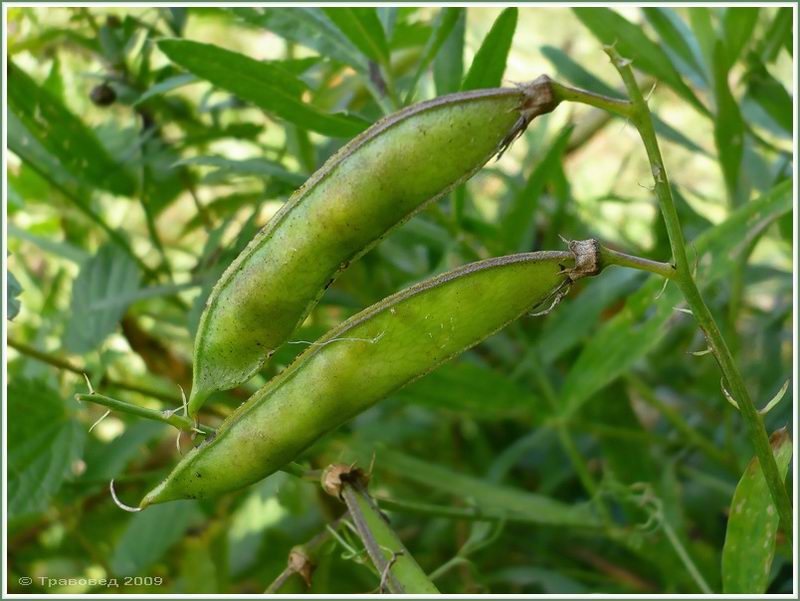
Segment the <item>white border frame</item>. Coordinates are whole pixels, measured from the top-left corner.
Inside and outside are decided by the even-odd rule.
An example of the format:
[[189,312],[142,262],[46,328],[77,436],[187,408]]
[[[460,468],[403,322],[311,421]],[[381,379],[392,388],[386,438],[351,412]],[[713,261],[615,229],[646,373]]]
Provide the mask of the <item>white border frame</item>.
[[[299,2],[295,3],[233,2],[229,3],[209,2],[52,2],[10,2],[2,4],[2,94],[3,124],[7,124],[7,12],[9,8],[24,7],[46,7],[50,8],[79,7],[95,8],[122,7],[148,8],[157,6],[180,7],[238,7],[259,6],[282,7],[351,6],[355,5],[380,7],[401,6],[515,7],[526,8],[567,8],[579,5],[583,7],[648,7],[652,6],[703,7],[735,6],[790,7],[793,11],[793,65],[794,77],[792,89],[794,113],[793,132],[793,157],[794,167],[793,190],[793,338],[792,343],[794,364],[792,380],[793,402],[793,426],[798,423],[798,351],[797,328],[798,294],[797,262],[798,242],[798,155],[797,124],[798,106],[797,92],[798,88],[798,4],[791,2],[595,2],[473,2],[357,2]],[[701,595],[588,594],[578,595],[546,594],[523,594],[517,595],[495,594],[476,595],[458,594],[442,594],[435,598],[448,599],[476,598],[497,599],[652,599],[656,598],[701,599],[798,599],[798,519],[797,510],[798,488],[798,431],[793,427],[793,541],[793,593],[777,595],[727,595],[723,594]],[[340,595],[281,595],[201,594],[193,595],[163,594],[129,595],[121,594],[52,594],[45,597],[57,599],[113,599],[122,597],[156,599],[216,599],[221,597],[235,599],[286,598],[290,599],[319,598],[343,599],[400,598],[433,598],[427,595],[372,595],[366,594]],[[2,502],[2,598],[17,599],[43,598],[38,594],[8,594],[7,547],[7,509],[7,360],[2,366],[2,485],[3,489]],[[2,217],[2,338],[4,359],[7,351],[7,277],[7,126],[2,128]]]

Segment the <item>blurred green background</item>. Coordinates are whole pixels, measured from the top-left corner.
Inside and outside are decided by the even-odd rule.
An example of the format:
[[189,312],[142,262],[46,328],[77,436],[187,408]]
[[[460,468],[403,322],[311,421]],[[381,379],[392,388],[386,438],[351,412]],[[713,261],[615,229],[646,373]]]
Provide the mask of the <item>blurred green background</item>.
[[[169,61],[157,45],[165,37],[201,41],[266,62],[290,85],[296,103],[325,114],[346,112],[365,125],[406,104],[469,87],[509,85],[542,75],[602,93],[622,95],[619,78],[601,48],[612,40],[632,62],[650,99],[687,239],[699,240],[698,279],[760,406],[792,375],[792,328],[792,13],[788,8],[735,9],[371,8],[388,59],[375,62],[323,9],[47,8],[8,8],[8,299],[8,580],[11,593],[260,593],[284,569],[290,548],[315,536],[342,511],[314,485],[281,473],[214,502],[177,502],[129,515],[112,505],[107,486],[113,477],[123,501],[133,504],[178,461],[174,430],[114,413],[71,400],[87,388],[82,373],[103,393],[153,408],[175,408],[190,384],[192,339],[206,297],[219,274],[297,187],[352,135],[323,136],[297,113],[276,111],[268,99],[281,84],[265,79],[261,106],[237,86],[235,65],[215,71]],[[526,318],[392,397],[316,444],[300,460],[311,467],[375,458],[372,491],[384,505],[396,531],[425,570],[446,593],[696,593],[706,586],[721,592],[720,557],[732,493],[752,453],[741,418],[720,392],[718,368],[708,354],[691,316],[672,310],[682,302],[676,290],[642,274],[611,267],[601,278],[579,283],[556,311],[544,318]],[[510,151],[385,239],[339,278],[292,340],[313,340],[349,315],[420,279],[479,258],[535,249],[563,249],[562,240],[595,237],[613,248],[663,261],[671,256],[637,129],[588,107],[566,104],[536,121]],[[376,591],[379,581],[352,535],[324,544],[311,584],[316,594]],[[286,344],[248,386],[214,396],[201,419],[213,426],[302,350]],[[791,550],[779,532],[775,562],[764,584],[772,592],[791,592]],[[600,502],[610,511],[612,524],[574,524],[574,508]],[[770,432],[791,420],[791,393],[765,417]],[[119,579],[119,589],[87,581],[42,584],[39,578]],[[453,506],[485,517],[446,515]]]

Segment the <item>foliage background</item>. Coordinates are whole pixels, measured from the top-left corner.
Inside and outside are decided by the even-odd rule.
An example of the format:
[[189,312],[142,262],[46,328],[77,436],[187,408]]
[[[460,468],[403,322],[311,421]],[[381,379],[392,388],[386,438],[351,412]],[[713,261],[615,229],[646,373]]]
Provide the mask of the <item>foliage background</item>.
[[[106,488],[113,477],[123,498],[133,503],[177,462],[174,430],[113,413],[90,430],[104,410],[71,400],[86,388],[81,372],[102,392],[155,408],[174,408],[190,383],[192,336],[208,291],[222,270],[297,186],[348,138],[321,135],[328,114],[348,111],[353,123],[374,121],[393,106],[470,87],[528,80],[542,73],[612,95],[619,83],[600,46],[614,40],[639,69],[656,115],[687,238],[713,232],[698,265],[700,281],[737,354],[754,396],[766,402],[789,376],[792,363],[792,218],[782,181],[791,177],[791,9],[508,9],[377,8],[366,43],[336,28],[336,16],[319,9],[14,8],[8,11],[8,251],[8,378],[8,573],[10,592],[260,593],[284,567],[289,549],[318,533],[340,510],[313,485],[282,474],[215,502],[166,504],[132,516],[116,509]],[[752,453],[742,422],[720,392],[718,371],[710,356],[692,356],[704,343],[690,316],[672,310],[681,299],[654,279],[612,268],[603,277],[578,285],[558,310],[544,319],[526,319],[367,412],[314,446],[302,459],[311,466],[376,457],[372,491],[385,502],[396,531],[428,573],[451,561],[437,583],[445,593],[698,592],[691,563],[714,591],[720,591],[720,556],[733,489]],[[293,339],[312,340],[353,312],[419,279],[480,257],[561,246],[560,238],[595,238],[622,250],[667,261],[670,251],[650,185],[649,167],[634,128],[584,107],[566,105],[538,120],[504,157],[405,225],[345,272]],[[167,58],[157,44],[164,37],[201,41],[268,62],[258,89],[237,89],[236,66],[192,76],[182,68],[198,48]],[[368,592],[378,586],[374,572],[330,542],[313,577],[312,592]],[[215,396],[203,420],[213,425],[303,349],[287,344],[248,387]],[[162,585],[20,587],[20,576],[97,578],[128,575],[163,577]],[[615,529],[572,524],[573,509],[598,495],[610,509]],[[788,593],[792,588],[790,550],[780,535],[768,590]],[[711,229],[769,192],[784,199],[751,218]],[[789,424],[792,404],[788,397],[766,417],[770,432]],[[440,515],[447,507],[477,508],[495,519],[486,522]],[[640,482],[662,510],[653,519],[627,485]],[[292,110],[277,110],[270,100],[278,89],[293,96]],[[310,128],[300,104],[316,108],[324,125]],[[536,509],[549,499],[557,503],[550,512]],[[250,94],[262,94],[267,105],[254,105]]]

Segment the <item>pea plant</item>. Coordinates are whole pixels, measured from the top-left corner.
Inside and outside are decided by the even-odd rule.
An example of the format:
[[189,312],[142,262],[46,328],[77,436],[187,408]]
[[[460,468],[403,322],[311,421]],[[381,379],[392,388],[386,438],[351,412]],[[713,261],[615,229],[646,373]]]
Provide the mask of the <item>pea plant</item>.
[[8,8],[7,315],[7,591],[18,593],[334,594],[543,593],[792,593],[791,394],[793,299],[792,9],[788,8],[481,8],[429,7],[287,8]]

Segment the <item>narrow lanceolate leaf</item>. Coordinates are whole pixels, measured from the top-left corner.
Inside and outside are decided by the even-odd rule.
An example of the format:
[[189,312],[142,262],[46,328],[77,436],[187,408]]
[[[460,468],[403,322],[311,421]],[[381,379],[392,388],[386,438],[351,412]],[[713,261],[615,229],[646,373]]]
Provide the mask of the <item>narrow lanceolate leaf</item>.
[[422,55],[407,92],[405,104],[409,104],[413,97],[419,80],[425,70],[437,55],[442,45],[449,37],[462,15],[463,9],[452,7],[446,7],[441,9],[437,15],[432,27],[432,31],[423,51]]
[[647,20],[656,32],[668,51],[672,53],[676,65],[685,73],[691,73],[698,81],[707,83],[707,75],[702,66],[699,47],[689,28],[681,19],[672,8],[656,7],[642,7],[642,12]]
[[44,511],[65,480],[70,477],[73,462],[80,458],[83,447],[84,433],[80,425],[72,416],[61,396],[44,383],[25,380],[15,376],[8,384],[8,420],[15,425],[8,431],[8,518],[12,520],[37,514]]
[[783,7],[778,9],[777,13],[767,29],[757,43],[756,50],[764,63],[771,63],[776,59],[782,48],[785,48],[791,55],[792,51],[792,26],[794,21],[791,7]]
[[748,58],[749,65],[747,75],[747,97],[757,103],[763,110],[786,134],[791,135],[793,123],[793,100],[791,95],[786,89],[767,69],[755,53],[751,53]]
[[722,42],[718,41],[714,48],[713,63],[714,88],[716,104],[716,117],[714,125],[714,134],[719,160],[729,197],[733,204],[737,204],[738,184],[744,150],[744,140],[745,126],[738,103],[731,93],[728,82],[728,69],[726,65],[726,52]]
[[378,17],[374,7],[353,8],[349,7],[322,8],[325,14],[353,44],[365,55],[375,62],[386,65],[389,59],[389,50],[383,27]]
[[34,135],[10,106],[7,115],[8,147],[24,162],[52,185],[54,189],[63,193],[67,199],[105,231],[112,240],[140,265],[144,266],[134,253],[127,240],[117,231],[111,228],[91,204],[91,190],[89,182],[70,172]]
[[20,310],[21,304],[19,296],[22,292],[22,287],[11,271],[7,271],[7,289],[6,293],[7,299],[7,319],[12,320],[16,317]]
[[[756,458],[749,463],[738,484],[732,500],[722,557],[723,592],[727,594],[742,594],[759,595],[764,594],[767,588],[775,549],[779,518],[772,501],[768,486]],[[772,434],[770,441],[781,477],[785,477],[792,455],[792,442],[784,429]]]
[[728,69],[735,64],[744,49],[750,42],[758,20],[759,7],[727,7],[725,10],[722,21],[727,64]]
[[241,20],[251,25],[261,27],[285,39],[315,51],[321,56],[353,67],[360,72],[367,72],[367,60],[359,51],[325,15],[320,8],[294,7],[290,10],[266,8],[262,9],[241,7],[228,9]]
[[589,507],[582,505],[570,506],[545,496],[491,483],[481,479],[457,473],[439,465],[427,462],[380,446],[376,452],[376,465],[380,468],[399,474],[404,478],[442,492],[473,501],[477,507],[495,510],[511,521],[567,526],[590,527],[598,525],[598,521]]
[[466,10],[462,8],[456,8],[459,14],[453,29],[443,43],[433,63],[434,80],[437,94],[443,95],[455,92],[460,88],[464,70],[463,57],[466,17]]
[[301,186],[306,179],[303,175],[286,170],[280,163],[261,157],[256,157],[248,159],[236,160],[218,156],[198,156],[181,160],[175,163],[174,167],[193,165],[215,167],[220,170],[226,175],[230,174],[239,175],[250,175],[270,179],[274,178],[295,188]]
[[[606,96],[625,99],[623,94],[585,69],[562,50],[551,46],[546,46],[541,49],[542,54],[553,64],[559,74],[578,87]],[[705,150],[688,137],[671,126],[654,114],[652,115],[654,126],[658,135],[682,146],[693,152],[708,154]]]
[[[561,390],[562,412],[570,416],[597,392],[612,382],[657,345],[666,331],[666,324],[675,312],[673,308],[681,302],[681,296],[675,284],[669,284],[660,297],[656,299],[663,284],[662,278],[653,276],[638,290],[629,296],[624,308],[597,329],[574,362]],[[792,180],[779,183],[767,194],[741,207],[720,224],[711,228],[696,239],[693,246],[699,254],[709,257],[710,263],[696,279],[704,286],[709,286],[730,272],[737,263],[748,241],[768,224],[792,210]]]
[[72,352],[85,353],[95,349],[114,329],[119,322],[127,306],[126,298],[139,287],[139,273],[136,264],[115,245],[107,244],[100,248],[97,254],[85,263],[73,284],[69,321],[65,332],[65,344]]
[[543,157],[530,174],[524,187],[515,196],[502,222],[503,237],[511,251],[518,252],[535,247],[533,239],[536,225],[535,218],[540,197],[544,191],[546,185],[554,177],[568,144],[573,128],[568,126],[561,131]]
[[183,73],[163,80],[153,85],[140,95],[133,104],[134,107],[154,97],[159,96],[178,88],[195,82],[198,80],[196,76],[190,73]]
[[59,162],[62,169],[68,172],[72,178],[117,194],[130,195],[134,192],[135,184],[129,173],[118,163],[111,156],[98,140],[93,131],[74,114],[54,95],[39,85],[21,69],[13,63],[8,64],[8,104],[25,128],[47,152]]
[[325,135],[336,137],[352,137],[367,127],[368,123],[353,116],[325,113],[300,99],[296,90],[306,87],[303,83],[287,71],[240,54],[212,45],[184,40],[167,39],[159,41],[158,46],[172,61],[194,74],[283,119]]
[[621,99],[625,99],[625,95],[586,69],[565,52],[558,48],[551,46],[542,46],[541,52],[555,68],[560,76],[564,77],[571,83],[580,88],[607,96]]
[[462,90],[497,87],[501,85],[511,44],[516,28],[518,16],[518,9],[514,7],[508,7],[498,17],[480,47],[474,58],[462,85]]
[[685,83],[663,48],[648,38],[639,26],[632,24],[619,14],[611,9],[591,7],[593,8],[572,8],[578,18],[603,44],[614,45],[623,57],[632,61],[634,68],[651,75],[672,88],[683,98],[703,114],[708,114],[708,110]]
[[[490,420],[506,418],[523,418],[537,413],[542,406],[530,390],[513,382],[505,375],[480,364],[466,361],[460,361],[444,365],[405,388],[396,392],[393,396],[401,400],[434,408],[438,410],[446,410],[475,418]],[[492,402],[486,402],[489,397]]]
[[179,541],[197,514],[196,501],[180,501],[151,509],[131,517],[126,528],[117,542],[110,560],[111,568],[115,576],[132,576],[144,573],[149,566],[160,560],[170,547]]

